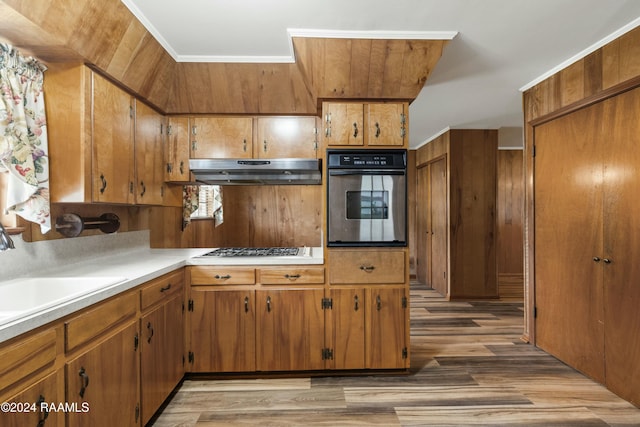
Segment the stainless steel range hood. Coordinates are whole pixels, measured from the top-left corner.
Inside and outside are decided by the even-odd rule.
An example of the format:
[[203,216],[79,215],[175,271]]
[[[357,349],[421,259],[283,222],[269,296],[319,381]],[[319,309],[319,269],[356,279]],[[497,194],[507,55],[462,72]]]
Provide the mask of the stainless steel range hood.
[[197,182],[205,184],[220,185],[286,185],[321,184],[321,160],[315,159],[281,158],[283,159],[190,159],[190,170],[194,175]]

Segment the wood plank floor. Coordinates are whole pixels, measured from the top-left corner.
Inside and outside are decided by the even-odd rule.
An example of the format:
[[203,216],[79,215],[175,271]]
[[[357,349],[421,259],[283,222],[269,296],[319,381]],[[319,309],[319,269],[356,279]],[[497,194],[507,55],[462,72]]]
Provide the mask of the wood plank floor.
[[523,314],[523,304],[516,301],[447,302],[438,294],[414,283],[411,294],[411,351],[412,365],[410,375],[393,376],[321,377],[284,379],[208,380],[185,380],[172,399],[153,423],[155,427],[182,426],[206,427],[211,426],[491,426],[640,426],[640,410],[542,351],[521,341]]

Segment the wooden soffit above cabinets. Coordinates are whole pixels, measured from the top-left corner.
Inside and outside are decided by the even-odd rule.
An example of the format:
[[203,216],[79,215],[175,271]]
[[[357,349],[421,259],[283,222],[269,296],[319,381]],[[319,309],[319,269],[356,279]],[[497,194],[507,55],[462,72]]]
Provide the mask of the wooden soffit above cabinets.
[[417,97],[431,72],[440,58],[447,40],[354,39],[342,38],[294,38],[293,42],[297,63],[310,87],[314,89],[315,96],[319,99],[394,99],[412,101]]
[[0,0],[0,38],[48,63],[59,62],[85,62],[160,110],[169,114],[265,114],[318,115],[321,102],[327,99],[381,99],[414,101],[442,54],[447,40],[399,40],[293,37],[295,63],[177,63],[155,39],[120,0]]

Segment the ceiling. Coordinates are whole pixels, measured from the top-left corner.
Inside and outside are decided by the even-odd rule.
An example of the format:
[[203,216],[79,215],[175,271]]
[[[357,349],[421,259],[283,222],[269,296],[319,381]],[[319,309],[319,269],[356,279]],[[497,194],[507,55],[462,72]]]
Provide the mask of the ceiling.
[[406,38],[439,35],[453,37],[419,95],[410,106],[410,147],[415,148],[447,129],[475,128],[492,129],[522,127],[522,90],[577,59],[603,43],[640,24],[640,0],[372,0],[180,0],[122,0],[177,62],[294,62],[291,34],[316,34],[320,37],[353,37],[357,35],[368,38]]

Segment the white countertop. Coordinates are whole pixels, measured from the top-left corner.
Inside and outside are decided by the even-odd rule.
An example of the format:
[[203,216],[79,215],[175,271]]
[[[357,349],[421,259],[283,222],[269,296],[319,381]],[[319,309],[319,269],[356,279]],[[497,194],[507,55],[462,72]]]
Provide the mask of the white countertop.
[[[122,253],[47,270],[45,274],[36,272],[7,281],[0,281],[0,287],[15,288],[36,282],[37,286],[47,287],[47,283],[62,282],[61,278],[73,278],[74,282],[86,277],[89,290],[81,295],[77,292],[68,297],[57,300],[54,305],[44,303],[42,309],[0,313],[0,343],[80,310],[149,281],[167,273],[187,265],[259,265],[324,264],[322,248],[312,248],[311,256],[301,257],[231,257],[227,258],[213,257],[199,257],[216,248],[199,248],[197,249],[138,249]],[[103,282],[107,285],[91,286],[92,277],[95,283]]]

